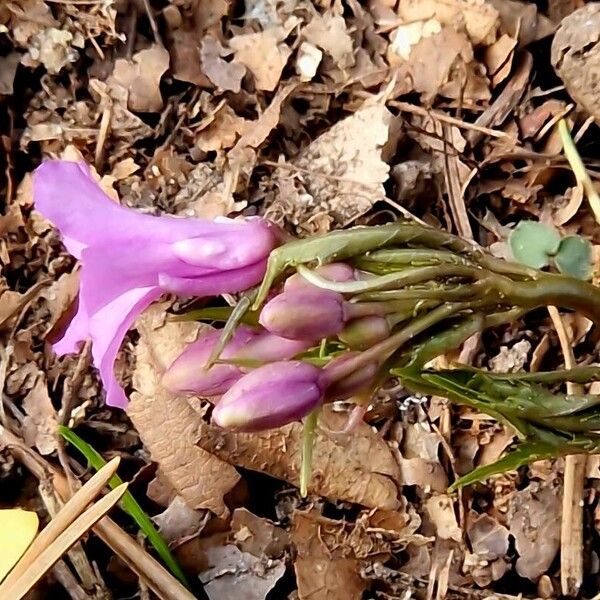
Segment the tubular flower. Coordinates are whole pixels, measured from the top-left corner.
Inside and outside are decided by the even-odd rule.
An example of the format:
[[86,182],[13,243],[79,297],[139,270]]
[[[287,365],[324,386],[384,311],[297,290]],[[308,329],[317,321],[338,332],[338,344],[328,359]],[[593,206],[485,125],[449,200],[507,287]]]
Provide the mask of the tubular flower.
[[213,411],[213,418],[216,424],[225,428],[249,432],[279,427],[302,418],[319,405],[322,400],[324,392],[321,383],[322,371],[313,365],[299,361],[287,361],[270,363],[254,370],[236,382],[221,399]]
[[[204,367],[220,337],[221,331],[214,330],[195,341],[172,363],[163,376],[162,383],[172,393],[193,393],[208,397],[218,396],[224,393],[239,379],[245,374],[243,368],[235,364],[218,363],[205,370]],[[259,332],[248,327],[241,326],[236,329],[233,337],[220,354],[222,360],[248,360],[269,362],[275,360],[286,360],[307,349],[309,344],[279,337],[272,334]]]
[[58,228],[68,251],[82,262],[78,309],[64,336],[54,347],[58,354],[75,352],[78,342],[91,337],[94,364],[99,370],[106,390],[108,406],[126,407],[127,399],[114,374],[114,362],[124,336],[136,317],[165,291],[183,295],[213,295],[240,291],[255,285],[264,275],[267,256],[276,244],[275,235],[266,222],[260,219],[242,220],[221,219],[213,221],[169,216],[150,216],[118,205],[105,194],[92,177],[85,163],[54,160],[43,163],[36,171],[34,177],[34,207]]
[[262,309],[259,320],[261,325],[271,332],[280,336],[297,340],[317,340],[339,333],[343,328],[345,319],[344,302],[343,296],[335,292],[308,289],[301,291],[286,291],[270,300]]

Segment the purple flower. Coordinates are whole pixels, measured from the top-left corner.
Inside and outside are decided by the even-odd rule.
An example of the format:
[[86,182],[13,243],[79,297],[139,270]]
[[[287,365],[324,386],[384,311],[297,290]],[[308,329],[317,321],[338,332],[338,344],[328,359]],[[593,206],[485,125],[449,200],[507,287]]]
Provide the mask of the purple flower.
[[[224,393],[245,374],[243,368],[235,364],[218,363],[206,370],[204,368],[222,332],[218,330],[214,330],[190,344],[182,354],[172,363],[163,376],[162,383],[166,388],[174,393],[193,393],[207,397],[219,396]],[[241,326],[236,329],[234,336],[221,352],[220,359],[261,361],[267,362],[288,359],[307,349],[311,345],[305,342],[290,340],[268,333],[258,331],[247,327]]]
[[264,274],[267,256],[276,244],[274,233],[262,219],[241,220],[221,219],[213,221],[197,219],[145,215],[117,204],[106,195],[91,176],[86,164],[67,161],[46,161],[36,171],[34,177],[34,206],[60,230],[65,247],[82,263],[78,310],[65,335],[54,347],[59,354],[76,351],[78,342],[91,337],[94,364],[98,368],[107,393],[107,405],[125,407],[127,400],[114,375],[114,362],[124,335],[140,312],[165,291],[185,295],[209,295],[241,291],[256,284]]
[[315,341],[339,333],[344,325],[345,316],[343,296],[335,292],[308,289],[300,291],[286,291],[276,296],[263,307],[259,320],[261,325],[274,334],[291,339]]
[[323,390],[320,382],[322,371],[313,365],[299,361],[287,361],[270,363],[254,370],[237,381],[221,399],[213,411],[213,419],[219,426],[240,431],[255,431],[279,427],[302,418],[318,406],[323,399]]

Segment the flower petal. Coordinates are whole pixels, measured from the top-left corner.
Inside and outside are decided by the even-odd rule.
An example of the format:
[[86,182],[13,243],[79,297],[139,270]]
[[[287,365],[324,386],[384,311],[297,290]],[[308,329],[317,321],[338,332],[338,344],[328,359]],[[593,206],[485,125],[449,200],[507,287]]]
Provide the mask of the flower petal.
[[156,287],[131,289],[106,305],[92,316],[89,323],[90,333],[92,340],[92,353],[94,364],[99,370],[101,379],[106,391],[106,405],[125,408],[128,401],[123,390],[118,382],[114,373],[114,363],[124,337],[130,327],[141,312],[162,294],[161,290]]
[[168,273],[159,273],[159,285],[163,290],[180,295],[193,295],[202,296],[238,292],[252,287],[262,280],[266,267],[266,261],[262,260],[254,264],[233,270],[210,273],[196,278],[175,277]]
[[85,163],[59,160],[50,160],[44,162],[34,173],[34,207],[56,225],[60,231],[68,249],[74,256],[79,257],[83,246],[118,240],[147,239],[171,243],[184,239],[227,232],[240,233],[245,230],[246,222],[227,219],[221,219],[218,223],[207,220],[148,215],[123,207],[108,197],[90,174],[90,169]]

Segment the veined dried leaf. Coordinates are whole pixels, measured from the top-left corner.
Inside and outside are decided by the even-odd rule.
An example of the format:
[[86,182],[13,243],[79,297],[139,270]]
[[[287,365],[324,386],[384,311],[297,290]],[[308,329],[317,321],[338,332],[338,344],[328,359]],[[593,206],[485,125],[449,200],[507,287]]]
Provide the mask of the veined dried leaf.
[[127,411],[152,459],[159,464],[162,473],[191,509],[207,508],[222,516],[229,513],[222,497],[233,488],[240,479],[235,469],[212,454],[194,445],[197,432],[201,427],[202,419],[183,398],[171,396],[160,384],[162,373],[189,343],[196,339],[201,327],[195,322],[166,322],[166,312],[167,304],[152,305],[138,320],[136,325],[141,336],[136,349],[136,364],[133,376],[133,385],[137,391],[133,393]]
[[[309,145],[292,164],[309,172],[305,182],[307,190],[319,203],[327,206],[329,212],[341,223],[348,223],[369,210],[375,202],[382,199],[385,194],[382,183],[388,179],[389,167],[381,158],[382,148],[387,141],[392,117],[384,105],[374,105],[366,107],[337,123]],[[307,218],[315,206],[308,205],[297,209],[305,211]]]
[[117,59],[110,81],[120,85],[128,91],[127,104],[129,109],[135,112],[160,112],[163,107],[163,101],[160,91],[160,81],[163,75],[169,67],[169,52],[163,47],[157,44],[151,47],[140,51],[132,56],[132,62],[125,59]]
[[[309,491],[332,499],[354,502],[372,508],[393,509],[399,506],[398,494],[399,468],[385,441],[367,425],[363,422],[354,433],[344,436],[333,436],[320,429],[316,431],[312,470]],[[281,428],[251,434],[230,432],[202,422],[198,432],[198,445],[205,450],[232,464],[264,472],[298,486],[301,460],[302,432],[303,426],[299,423],[294,423]],[[322,412],[321,422],[329,430],[340,430],[345,416],[327,409]]]

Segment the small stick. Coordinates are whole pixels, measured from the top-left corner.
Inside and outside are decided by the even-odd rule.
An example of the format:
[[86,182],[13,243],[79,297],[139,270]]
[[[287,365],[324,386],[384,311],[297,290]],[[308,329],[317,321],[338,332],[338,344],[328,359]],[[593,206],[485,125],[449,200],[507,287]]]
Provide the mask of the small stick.
[[82,514],[47,547],[36,557],[35,561],[15,582],[12,586],[0,585],[0,592],[5,598],[13,600],[20,600],[52,566],[73,545],[118,502],[127,489],[128,483],[123,483],[101,499],[88,510]]
[[[585,473],[586,455],[568,455],[565,460],[565,465],[563,491],[561,529],[561,589],[563,594],[567,596],[576,596],[582,583],[583,577],[583,558],[582,554],[583,540],[583,500]],[[565,367],[570,370],[576,365],[569,337],[557,307],[549,306],[548,311],[558,335],[565,362]],[[569,394],[581,393],[580,386],[571,382],[567,382],[567,390]]]
[[120,463],[120,457],[115,457],[102,469],[97,472],[63,507],[58,513],[34,540],[15,567],[3,582],[3,587],[11,587],[38,559],[42,552],[54,543],[59,536],[82,514],[85,509],[107,484],[115,473]]

